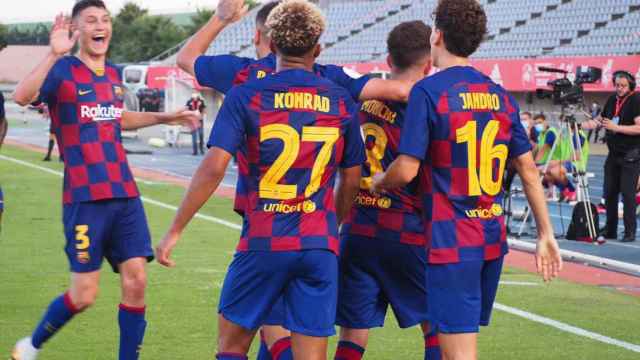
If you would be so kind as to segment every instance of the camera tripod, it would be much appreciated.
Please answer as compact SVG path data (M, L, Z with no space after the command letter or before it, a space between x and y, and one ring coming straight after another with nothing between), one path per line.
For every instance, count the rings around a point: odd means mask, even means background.
M583 168L578 165L579 155L583 153L583 148L579 133L578 125L575 118L572 114L567 114L567 109L564 105L559 118L560 122L560 130L550 150L548 158L542 168L542 173L546 174L548 170L554 154L563 140L568 138L570 142L570 158L573 164L573 176L576 183L576 190L578 203L577 206L584 206L585 213L587 218L588 237L580 240L587 242L601 244L597 241L599 224L595 224L592 208L590 204L590 194L586 170L586 166ZM512 197L515 193L511 191L510 183L508 186L507 193L505 197L505 208L507 229L509 229L511 221L513 217L512 204ZM523 218L516 236L521 237L531 214L530 208L527 204L525 207ZM558 207L560 215L562 231L562 238L565 233L565 228L561 205L558 201Z

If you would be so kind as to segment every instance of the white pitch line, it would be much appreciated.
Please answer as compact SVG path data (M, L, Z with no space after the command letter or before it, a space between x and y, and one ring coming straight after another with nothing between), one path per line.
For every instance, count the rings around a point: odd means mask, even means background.
M494 303L494 308L526 319L535 322L556 328L562 331L589 338L593 340L620 347L631 351L640 353L640 345L637 345L612 338L583 329L548 318L498 303ZM2 155L0 155L0 158L21 165L59 176L64 176L61 172L27 162ZM218 218L198 213L196 217L238 230L242 229L240 225ZM170 210L178 210L175 206L148 198L142 198L146 202Z
M34 169L42 171L56 176L63 177L63 173L62 172L45 167L37 165L21 160L2 155L0 155L0 159L2 159ZM206 220L223 225L236 230L241 230L242 226L226 220L203 214L197 213L194 217ZM142 196L141 198L144 202L160 207L174 211L179 209L175 206L168 204L146 197Z
M505 285L524 286L538 286L541 284L533 282L513 281L503 280L498 283L501 285Z
M546 325L568 333L584 337L607 344L617 346L633 352L640 353L640 345L634 344L619 340L583 329L545 317L495 302L494 304L494 308L507 313L524 318L528 320Z

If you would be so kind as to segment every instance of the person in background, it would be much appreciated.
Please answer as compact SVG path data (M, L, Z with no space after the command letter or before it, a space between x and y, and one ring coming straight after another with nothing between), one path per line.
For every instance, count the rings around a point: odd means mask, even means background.
M591 138L594 133L595 135L593 141L595 143L597 143L602 126L599 125L592 129L589 129L587 138L590 143L591 139ZM600 106L596 103L594 102L591 107L591 109L590 113L591 119L596 119L600 114L601 110ZM603 138L603 144L604 142L604 136Z
M56 143L56 135L54 129L52 125L50 116L49 109L46 104L40 103L38 106L38 111L42 116L43 120L47 122L49 126L49 139L48 143L47 152L43 161L51 161L51 157L54 147ZM63 161L63 157L62 152L58 148L59 156L59 161Z
M192 155L196 156L198 154L198 150L201 155L204 155L204 125L203 121L206 107L204 100L201 98L199 93L193 93L191 97L186 104L187 108L192 111L199 111L202 117L199 123L199 127L195 129L191 132L192 140L193 151Z
M551 150L558 136L557 130L549 125L544 114L540 113L535 115L533 119L534 124L533 133L534 131L536 140L533 152L535 155L535 162L538 166L546 164L551 154ZM531 141L534 137L530 137Z
M618 205L620 194L622 194L624 209L623 213L625 233L622 242L631 242L635 241L637 225L636 212L636 192L640 170L640 93L635 92L636 84L635 77L629 72L622 70L614 72L613 77L616 93L610 96L605 105L599 118L582 124L586 128L594 128L600 125L607 130L606 139L609 153L605 162L604 172L606 188L604 192L607 218L607 223L602 235L605 239L617 239L618 217Z

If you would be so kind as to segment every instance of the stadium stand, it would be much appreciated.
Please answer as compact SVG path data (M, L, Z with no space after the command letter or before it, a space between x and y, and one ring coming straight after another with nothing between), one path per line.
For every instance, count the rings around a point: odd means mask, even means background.
M640 1L636 0L481 0L489 17L489 33L486 40L476 54L475 58L533 58L543 56L622 55L640 54ZM325 9L329 26L322 40L325 49L319 61L343 64L384 60L386 35L394 26L403 21L420 19L429 22L436 0L345 0L329 2ZM209 49L208 54L220 54L229 53L251 57L255 56L252 41L255 22L255 8L251 14L222 33L218 40Z

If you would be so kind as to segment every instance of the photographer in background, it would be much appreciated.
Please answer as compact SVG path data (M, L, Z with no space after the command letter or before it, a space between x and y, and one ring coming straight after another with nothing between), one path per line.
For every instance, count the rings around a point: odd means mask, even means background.
M622 242L630 242L635 241L637 223L636 218L636 190L640 173L640 94L635 92L636 81L633 75L626 71L617 71L612 75L617 93L609 98L604 107L598 121L591 121L582 126L594 128L600 125L608 131L606 137L609 154L605 162L605 200L607 220L606 226L602 236L607 239L616 239L618 223L618 204L619 194L622 194L624 207L624 221L625 233Z

